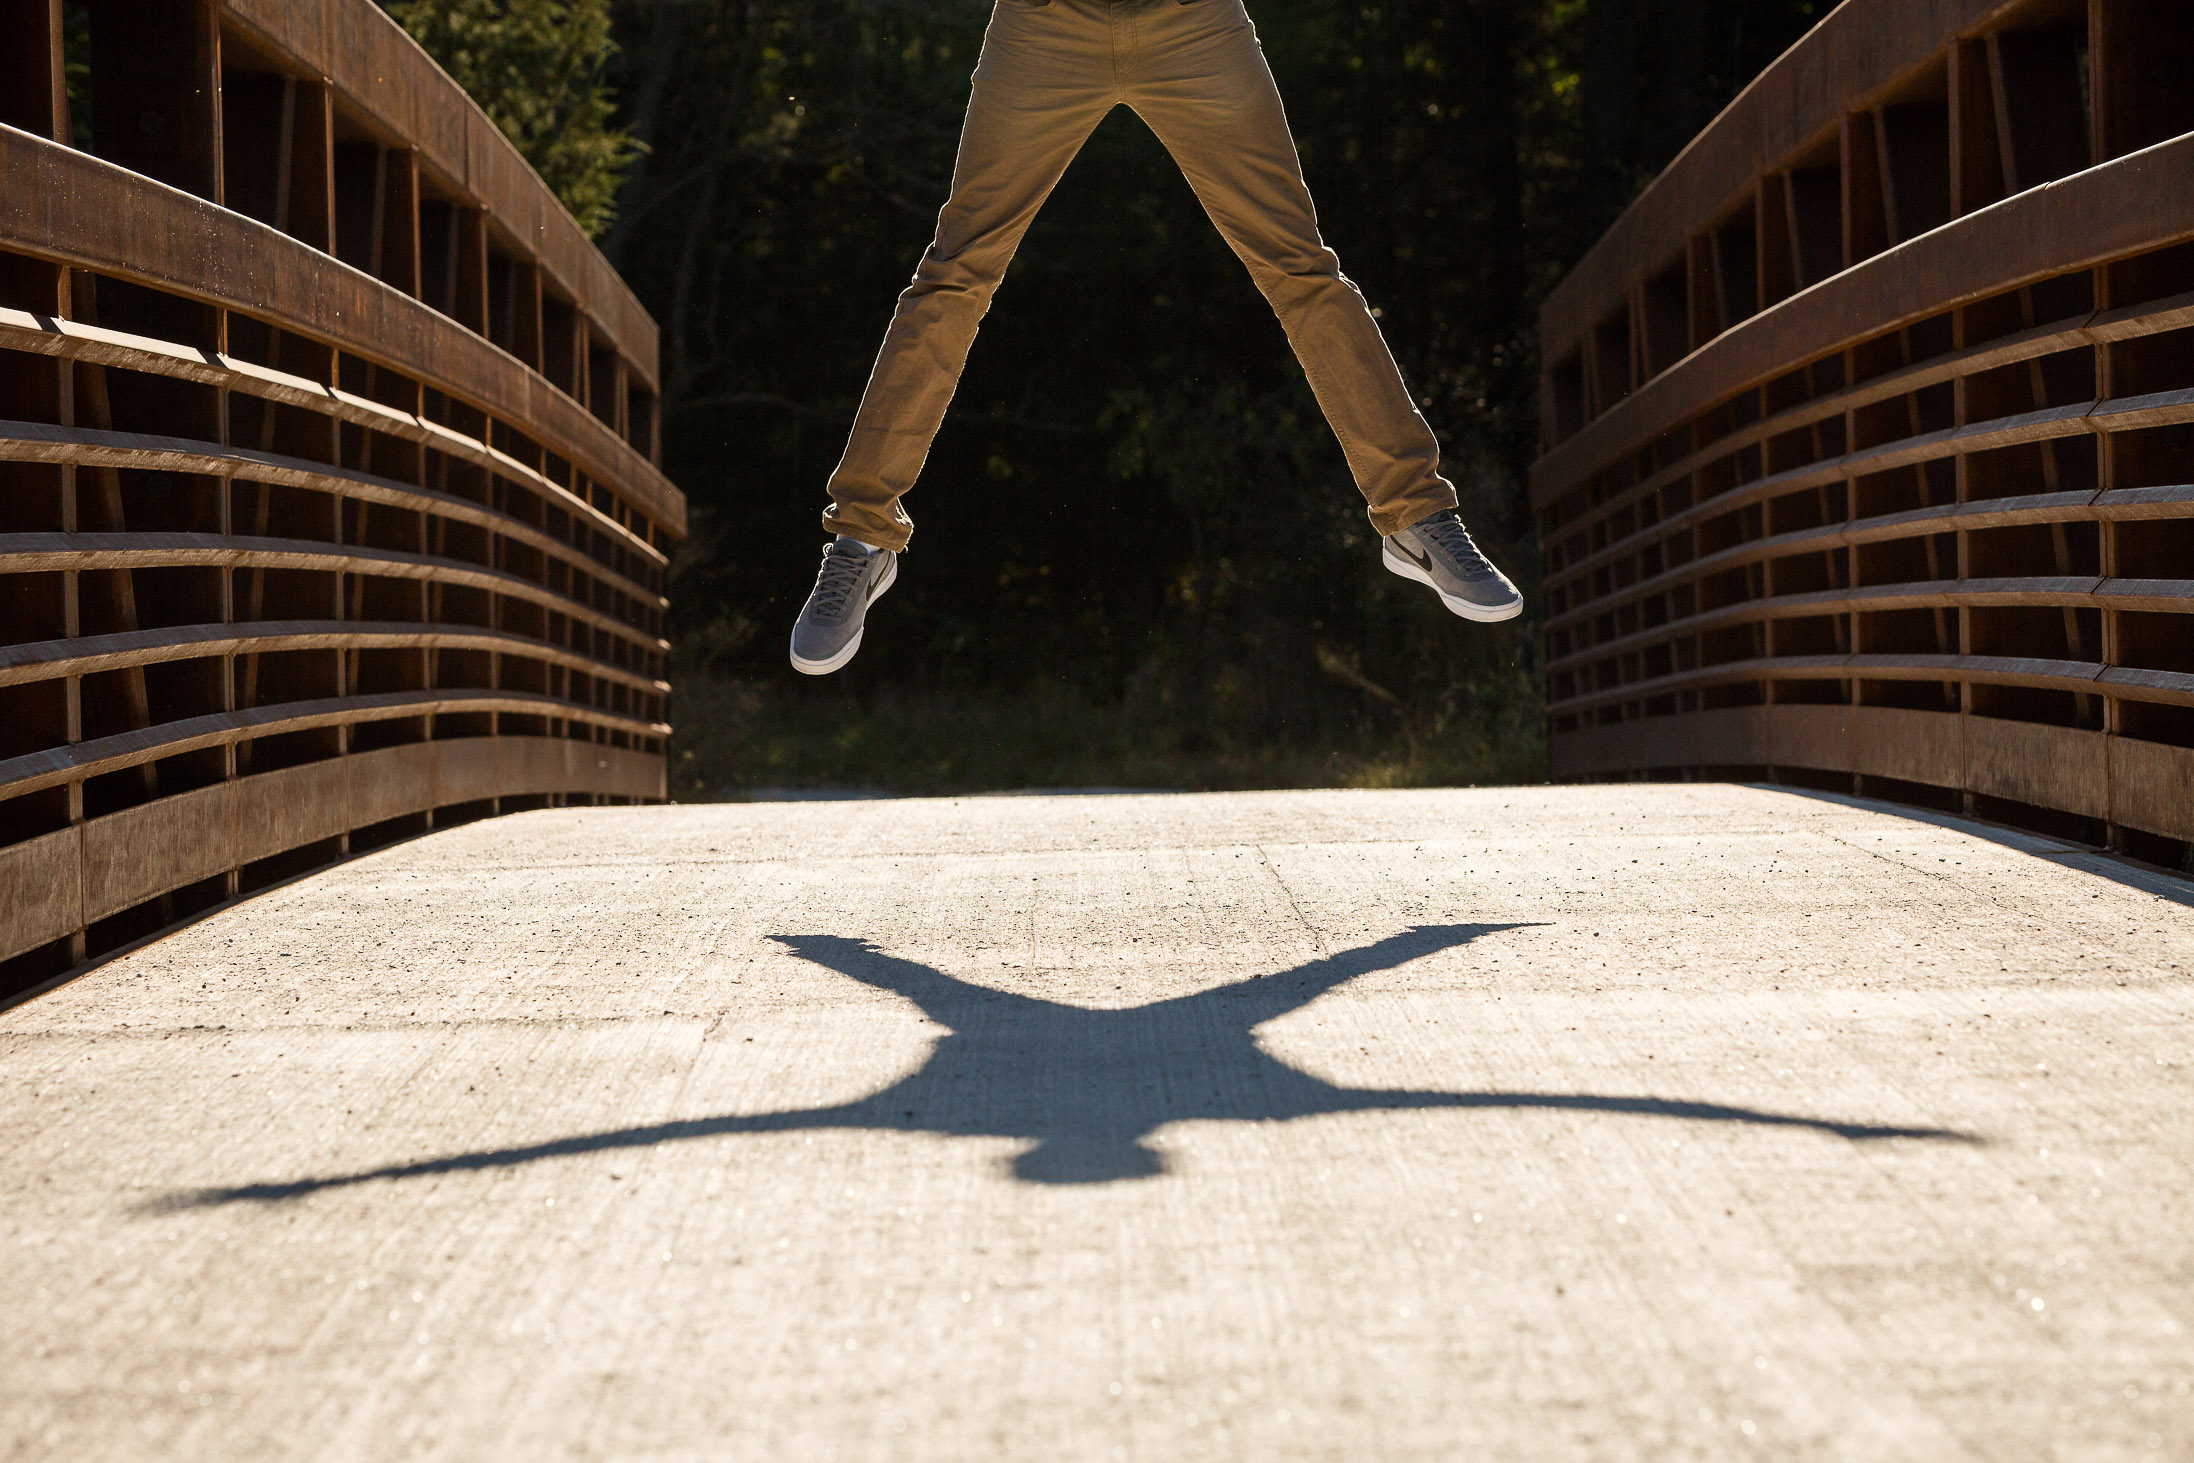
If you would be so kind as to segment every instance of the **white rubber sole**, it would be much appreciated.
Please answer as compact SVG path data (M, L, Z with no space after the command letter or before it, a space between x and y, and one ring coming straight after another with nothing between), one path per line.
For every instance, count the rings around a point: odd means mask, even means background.
M1495 623L1513 619L1521 613L1523 602L1519 593L1509 604L1488 607L1454 597L1444 592L1418 564L1396 551L1391 540L1382 540L1382 561L1389 571L1433 589L1445 607L1457 616L1479 623Z
M865 635L865 609L864 624L837 654L825 660L808 660L788 650L790 662L794 669L802 674L817 676L829 674L843 667L857 654ZM885 567L879 583L869 598L869 607L895 584L897 573L897 561L895 556Z
M865 624L838 654L826 660L807 660L794 653L789 655L790 663L797 672L812 676L820 676L834 672L852 659L860 647L865 631Z

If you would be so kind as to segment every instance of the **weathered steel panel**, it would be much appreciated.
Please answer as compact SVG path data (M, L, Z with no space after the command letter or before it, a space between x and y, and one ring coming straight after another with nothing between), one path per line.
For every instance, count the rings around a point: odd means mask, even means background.
M345 796L347 776L342 760L329 760L247 777L175 795L82 824L82 853L87 921L104 918L176 888L345 832L351 827Z
M597 749L593 744L564 740L506 738L499 741L496 753L501 760L500 774L512 792L522 794L538 794L573 785L582 779L582 763L592 764Z
M2108 738L2097 732L1974 716L1967 723L1967 786L1977 793L2103 819L2110 815Z
M2165 837L2194 841L2194 749L2121 737L2110 738L2110 762L2113 803L2110 818L2115 823Z
M486 799L513 790L503 781L497 744L502 738L472 738L433 743L436 753L435 773L437 802L453 804Z
M443 743L421 742L356 753L347 758L349 817L354 826L362 827L420 812L440 803L438 771Z
M1585 779L1628 770L1662 769L1689 766L1765 766L1768 737L1762 707L1720 709L1677 717L1657 718L1595 728L1560 738L1551 747L1551 774L1557 779Z
M1757 709L1761 733L1757 756L1745 760L1767 764L1848 770L1851 766L1854 712L1865 708L1774 705Z
M598 747L596 760L600 786L610 795L658 802L668 797L666 765L663 758L647 756L627 749L611 747Z
M346 803L350 776L346 758L335 758L241 778L230 784L235 796L231 812L229 855L237 865L268 857L345 833L353 826Z
M1585 778L1634 769L1780 766L1867 773L1911 782L1959 786L1965 764L1962 719L1958 715L1880 707L1768 706L1723 709L1643 720L1566 735L1555 740L1552 773L1557 778Z
M86 925L82 881L82 828L78 825L0 848L0 960L9 959L71 934Z
M1965 764L1965 723L1958 714L1882 707L1849 708L1850 742L1846 757L1836 770L1868 773L1913 783L1943 787L1961 787ZM1792 758L1792 766L1815 765Z
M235 784L222 784L173 795L82 824L82 870L86 923L97 921L173 889L216 874L234 865L224 862L235 843Z

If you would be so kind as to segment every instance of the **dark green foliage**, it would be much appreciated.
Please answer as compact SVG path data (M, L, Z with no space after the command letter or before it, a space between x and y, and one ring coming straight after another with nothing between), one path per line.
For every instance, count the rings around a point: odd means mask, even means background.
M611 124L615 105L603 75L613 51L609 0L388 0L387 9L484 109L590 235L600 233L612 218L615 198L636 150L629 133Z
M63 70L70 125L68 139L72 145L88 152L96 152L98 143L92 128L90 78L90 43L91 21L89 11L80 4L64 3L62 9Z
M1124 111L1105 123L1032 232L977 345L955 409L909 507L921 528L854 665L821 684L789 673L782 641L813 576L822 494L887 317L944 200L965 93L988 8L977 0L619 0L617 81L630 130L652 150L635 164L606 246L663 325L668 468L694 502L696 533L679 566L681 795L804 780L918 788L1069 782L1215 784L1527 777L1540 755L1536 620L1474 628L1380 569L1361 503L1273 318L1148 130ZM1292 116L1329 239L1373 303L1447 450L1474 531L1538 601L1523 474L1535 447L1535 302L1636 190L1745 81L1810 24L1815 5L1794 0L1381 0L1250 0Z

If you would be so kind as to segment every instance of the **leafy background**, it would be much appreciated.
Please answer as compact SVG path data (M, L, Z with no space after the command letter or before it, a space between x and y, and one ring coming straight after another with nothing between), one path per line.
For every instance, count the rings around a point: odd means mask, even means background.
M666 468L692 500L694 530L675 567L673 791L686 801L796 786L936 792L1011 787L1396 785L1533 780L1544 770L1534 542L1522 484L1535 443L1536 303L1648 179L1758 71L1830 8L1819 0L1248 0L1292 117L1327 237L1380 313L1397 357L1440 434L1473 531L1527 591L1526 616L1505 626L1468 626L1380 567L1361 503L1276 322L1152 135L1125 109L1103 125L1031 232L978 341L952 415L908 505L920 528L852 666L820 682L790 673L782 643L813 576L823 495L893 300L919 258L942 200L988 5L961 0L405 0L390 7L536 162L662 323Z

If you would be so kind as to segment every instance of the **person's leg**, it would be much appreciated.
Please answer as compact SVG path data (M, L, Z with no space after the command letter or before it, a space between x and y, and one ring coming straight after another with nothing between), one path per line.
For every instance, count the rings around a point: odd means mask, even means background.
M917 479L954 393L976 332L1010 260L1039 209L1097 124L1118 101L1107 0L999 0L976 68L949 200L941 212L936 234L890 323L843 456L828 485L832 503L823 518L825 529L889 551L903 549L913 526L898 501Z
M1242 0L1153 0L1136 8L1142 26L1133 67L1126 72L1125 98L1168 148L1215 224L1277 312L1323 412L1337 435L1378 532L1389 536L1457 503L1453 486L1440 475L1438 442L1410 396L1369 308L1322 239L1282 103Z

